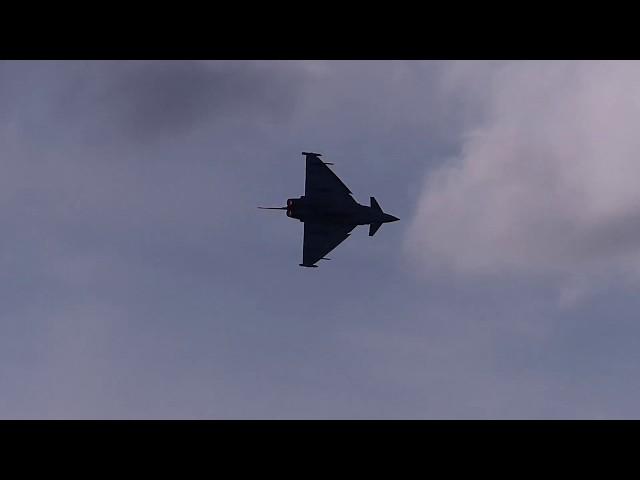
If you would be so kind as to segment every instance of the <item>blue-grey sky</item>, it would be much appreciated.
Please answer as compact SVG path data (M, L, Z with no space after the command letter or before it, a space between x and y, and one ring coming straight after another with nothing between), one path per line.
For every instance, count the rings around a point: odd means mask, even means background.
M402 62L398 61L84 62L0 62L0 223L0 418L640 418L640 300L637 294L640 283L640 135L640 62ZM304 194L303 150L320 151L363 204L372 196L402 221L383 226L373 239L361 226L316 269L300 269L302 225L278 212L257 211L256 205L282 205L286 199Z

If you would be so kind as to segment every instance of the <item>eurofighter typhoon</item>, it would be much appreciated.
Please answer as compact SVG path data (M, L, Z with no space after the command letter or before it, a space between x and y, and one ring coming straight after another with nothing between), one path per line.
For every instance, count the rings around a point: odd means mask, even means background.
M357 225L369 225L369 236L373 236L382 224L400 220L394 216L384 213L374 197L370 197L370 206L361 205L356 202L349 189L328 166L333 164L320 161L321 153L301 152L306 158L305 194L301 197L288 199L286 207L257 207L264 209L285 210L288 217L304 222L303 260L300 266L307 267L317 267L316 263L320 260L329 260L325 256L347 238Z

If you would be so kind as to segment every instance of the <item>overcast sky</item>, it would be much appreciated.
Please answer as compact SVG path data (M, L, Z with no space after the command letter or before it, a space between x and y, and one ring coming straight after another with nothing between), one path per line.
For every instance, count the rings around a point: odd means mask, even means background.
M0 62L0 265L0 418L640 418L640 134L640 62L72 62ZM258 205L277 206L304 193L304 160L300 151L320 151L362 204L374 195L384 210L402 220L382 227L374 238L361 226L316 269L300 268L303 225L279 212L257 210Z

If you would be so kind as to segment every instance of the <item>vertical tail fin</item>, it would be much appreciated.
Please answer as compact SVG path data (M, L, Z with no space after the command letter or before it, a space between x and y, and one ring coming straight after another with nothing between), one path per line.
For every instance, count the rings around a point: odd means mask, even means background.
M380 206L376 200L375 197L370 197L370 204L371 208L376 210L382 212L382 210Z

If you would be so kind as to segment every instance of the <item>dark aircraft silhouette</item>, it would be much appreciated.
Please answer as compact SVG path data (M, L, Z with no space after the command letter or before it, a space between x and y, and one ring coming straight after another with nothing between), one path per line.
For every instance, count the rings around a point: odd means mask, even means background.
M383 223L395 222L399 219L391 215L384 213L374 197L370 197L370 206L359 205L351 195L352 193L327 165L333 165L320 160L321 153L302 152L306 159L305 195L295 199L287 199L287 207L257 207L263 209L286 210L287 216L304 222L303 260L300 266L309 267L318 267L314 264L320 260L330 260L324 257L347 238L357 225L369 225L369 236L373 236Z

